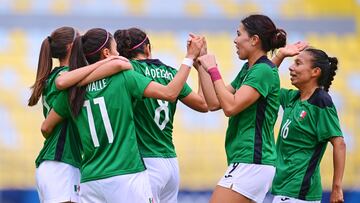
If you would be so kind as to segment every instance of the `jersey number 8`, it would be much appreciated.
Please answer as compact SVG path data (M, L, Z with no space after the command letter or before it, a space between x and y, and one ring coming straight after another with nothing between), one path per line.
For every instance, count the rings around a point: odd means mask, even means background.
M161 130L163 130L168 122L169 122L169 116L168 101L157 100L158 104L160 105L159 107L155 109L155 113L154 120L157 125L160 129ZM161 111L164 111L165 117L161 124L160 122L160 115Z

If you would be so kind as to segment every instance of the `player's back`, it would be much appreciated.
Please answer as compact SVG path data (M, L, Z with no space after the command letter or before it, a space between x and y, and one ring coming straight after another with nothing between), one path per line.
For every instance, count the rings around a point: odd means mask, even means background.
M143 91L151 81L132 70L127 70L106 78L90 83L86 88L85 100L79 115L73 119L79 131L84 152L82 166L82 182L110 177L114 176L139 172L145 169L140 156L136 141L135 127L134 127L132 106L135 99L141 99L143 95ZM64 109L69 111L69 106L61 108L57 108L56 112L61 113Z
M147 98L142 101L137 101L134 110L136 130L140 152L143 157L158 157L169 158L176 157L175 149L172 141L173 123L174 116L176 109L177 100L174 102L170 102L151 98ZM131 62L134 70L140 73L148 78L161 84L166 85L173 79L177 72L177 70L164 64L159 59L148 59L146 60L132 60ZM178 97L179 100L191 93L191 89L186 83Z

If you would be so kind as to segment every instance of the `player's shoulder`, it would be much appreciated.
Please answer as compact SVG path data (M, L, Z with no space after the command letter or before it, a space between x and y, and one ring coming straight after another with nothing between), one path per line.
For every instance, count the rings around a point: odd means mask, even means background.
M320 108L324 108L333 106L334 105L331 97L328 92L323 89L324 88L317 88L312 95L308 100L308 104L309 103L316 106Z

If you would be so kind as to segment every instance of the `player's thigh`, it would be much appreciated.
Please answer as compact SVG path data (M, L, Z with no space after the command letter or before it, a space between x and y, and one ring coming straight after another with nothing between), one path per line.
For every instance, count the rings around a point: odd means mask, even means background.
M222 187L227 188L236 192L256 202L261 202L265 199L266 194L271 186L272 181L275 174L275 167L267 165L252 164L238 163L232 163L228 168L225 174L221 179L217 185Z
M169 202L176 203L177 201L178 194L180 181L179 169L178 162L177 158L168 158L167 160L166 158L168 170L170 173L170 177L167 183L161 192L160 198L160 202Z
M142 171L142 172L124 175L121 175L106 179L100 180L106 201L106 202L110 203L127 202L139 203L148 202L153 202L153 196L151 190L149 179L148 175L146 171Z
M253 201L239 193L228 188L227 188L217 185L214 190L210 200L210 203L225 203L223 202L230 203L250 203Z

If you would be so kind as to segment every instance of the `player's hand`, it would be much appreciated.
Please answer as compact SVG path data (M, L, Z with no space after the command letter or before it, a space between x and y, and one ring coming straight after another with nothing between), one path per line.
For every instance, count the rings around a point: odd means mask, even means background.
M343 203L344 201L343 192L341 187L337 188L333 188L332 192L331 193L330 199L330 203Z
M186 58L194 59L198 57L200 53L201 49L203 45L203 41L202 38L196 35L192 34L189 34L190 37L187 42L187 51Z
M278 54L277 52L276 56L284 58L287 57L291 57L297 55L306 48L308 47L308 43L303 41L298 41L298 42L291 44L287 44L285 47L279 48Z
M203 68L207 71L209 71L207 70L214 67L218 67L217 66L216 60L214 55L210 54L206 54L206 55L198 57L198 60L201 64Z

